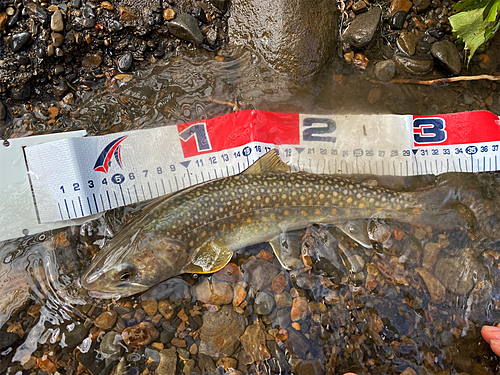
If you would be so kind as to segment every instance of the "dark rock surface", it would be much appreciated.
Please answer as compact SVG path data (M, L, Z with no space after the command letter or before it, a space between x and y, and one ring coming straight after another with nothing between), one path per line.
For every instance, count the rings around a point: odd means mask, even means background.
M440 41L433 44L431 50L431 55L435 58L441 63L452 73L456 75L460 73L461 69L461 64L460 57L458 51L456 47L452 42L448 41Z
M312 7L311 2L306 0L278 0L274 1L258 0L234 0L231 4L231 16L229 20L229 38L232 45L249 46L262 55L266 61L280 71L289 73L293 76L305 76L317 72L329 62L335 50L337 30L337 12L335 3L328 0L317 0Z

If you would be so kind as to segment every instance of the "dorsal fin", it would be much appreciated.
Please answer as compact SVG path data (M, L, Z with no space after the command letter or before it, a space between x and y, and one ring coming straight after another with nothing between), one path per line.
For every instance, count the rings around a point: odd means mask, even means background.
M279 173L286 173L290 172L290 167L281 160L277 153L276 149L273 149L265 154L243 172L243 174L256 174Z

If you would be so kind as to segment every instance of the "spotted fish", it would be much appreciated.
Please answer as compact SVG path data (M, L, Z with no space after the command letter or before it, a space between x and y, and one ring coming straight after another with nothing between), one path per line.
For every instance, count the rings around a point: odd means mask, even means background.
M422 199L417 199L418 193L398 192L378 187L370 187L332 175L319 175L302 172L290 174L288 165L282 162L275 151L271 151L241 174L194 186L167 198L162 198L151 205L144 214L121 231L101 250L81 279L82 285L93 295L101 298L127 296L141 292L166 279L185 273L212 273L224 267L230 260L235 250L251 245L267 241L273 242L280 234L307 227L312 224L338 224L372 217L376 215L408 222L423 210ZM274 245L276 256L280 258L279 247Z

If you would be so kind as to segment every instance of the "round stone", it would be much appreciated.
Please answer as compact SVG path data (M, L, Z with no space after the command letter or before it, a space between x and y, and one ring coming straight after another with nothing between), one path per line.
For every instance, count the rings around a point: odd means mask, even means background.
M404 11L399 11L395 13L394 13L392 17L391 18L391 28L395 30L400 30L403 28L407 13Z
M456 75L460 73L461 69L461 63L459 53L454 43L447 41L440 41L432 44L431 52L432 56L436 59L452 73Z

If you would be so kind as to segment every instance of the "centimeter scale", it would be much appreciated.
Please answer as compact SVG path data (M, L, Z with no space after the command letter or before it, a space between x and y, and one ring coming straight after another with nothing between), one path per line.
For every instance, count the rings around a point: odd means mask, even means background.
M296 171L301 170L314 173L341 174L366 174L407 176L453 172L473 172L496 171L500 165L500 121L498 116L486 111L469 112L431 116L391 115L310 115L247 110L204 121L91 137L74 137L25 147L24 151L38 224L50 223L78 219L118 207L158 197L207 181L240 173L265 153L274 148L278 150L280 157Z

